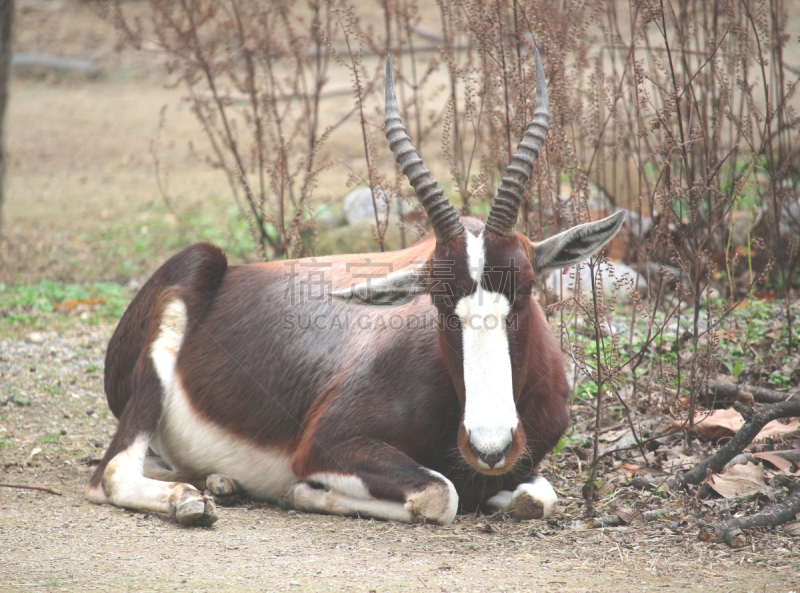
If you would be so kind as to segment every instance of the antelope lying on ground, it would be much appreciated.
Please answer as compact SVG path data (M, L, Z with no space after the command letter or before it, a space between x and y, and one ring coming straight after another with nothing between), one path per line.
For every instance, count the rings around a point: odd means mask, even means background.
M503 509L520 518L544 518L556 510L556 492L534 469L565 431L567 385L560 351L531 292L532 282L550 270L571 266L597 252L621 227L623 213L573 228L537 244L515 231L520 199L548 129L549 111L544 74L537 54L537 99L533 118L506 172L487 222L458 216L416 154L399 118L390 60L386 72L386 134L392 149L432 222L433 232L414 246L397 252L228 267L221 250L206 244L193 245L166 262L141 289L125 313L108 346L104 384L110 408L119 419L118 430L85 490L90 501L170 514L183 524L209 525L218 519L212 496L240 490L252 498L279 500L297 510L413 522L451 523L458 510Z

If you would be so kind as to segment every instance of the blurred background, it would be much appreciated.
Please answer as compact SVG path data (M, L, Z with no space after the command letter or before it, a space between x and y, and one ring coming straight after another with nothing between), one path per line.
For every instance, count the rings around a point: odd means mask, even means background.
M800 10L784 0L699 1L579 0L376 0L356 3L345 0L153 0L143 1L16 0L8 105L5 121L6 178L0 253L0 312L5 333L41 327L75 316L84 321L115 322L138 287L169 255L197 240L220 244L233 263L395 249L410 245L427 231L411 188L395 166L383 134L384 60L392 54L404 124L428 167L463 214L486 216L502 173L532 113L535 96L534 47L539 49L547 77L552 115L549 136L526 194L518 228L535 240L622 208L628 213L625 227L607 252L609 263L542 279L541 295L575 370L575 385L588 378L587 399L607 383L613 390L630 389L636 403L640 375L658 383L657 396L672 402L696 398L717 374L783 388L799 383L796 322L800 226L800 128L797 86L800 74ZM591 299L592 274L601 298Z

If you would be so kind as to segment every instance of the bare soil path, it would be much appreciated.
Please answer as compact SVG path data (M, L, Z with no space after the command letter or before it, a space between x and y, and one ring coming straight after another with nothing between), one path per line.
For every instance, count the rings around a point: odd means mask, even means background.
M666 519L644 525L600 530L586 530L570 490L574 484L555 473L547 474L562 495L561 512L554 521L519 522L501 517L460 516L451 527L416 526L288 512L272 505L256 504L220 509L222 519L210 529L185 529L159 516L90 504L83 498L83 488L117 424L104 405L101 361L112 326L85 326L54 332L39 332L0 341L0 372L7 396L0 410L0 483L47 485L63 491L61 496L38 491L0 487L0 591L83 591L87 590L296 591L718 591L787 593L800 588L800 560L797 539L772 534L756 535L751 546L735 551L723 545L699 542L696 524Z

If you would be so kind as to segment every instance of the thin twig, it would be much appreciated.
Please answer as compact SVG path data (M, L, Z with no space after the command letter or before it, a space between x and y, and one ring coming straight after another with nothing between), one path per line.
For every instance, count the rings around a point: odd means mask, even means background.
M42 491L57 495L62 495L61 491L57 489L45 486L33 485L20 484L4 483L0 483L0 487L24 489Z

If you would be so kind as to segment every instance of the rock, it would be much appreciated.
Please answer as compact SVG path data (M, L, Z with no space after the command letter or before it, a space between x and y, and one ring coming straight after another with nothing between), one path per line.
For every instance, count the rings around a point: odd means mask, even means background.
M347 194L343 201L343 211L348 224L352 225L364 221L375 222L375 209L373 205L371 189L367 187L362 187L354 190ZM403 200L380 189L375 189L375 205L377 205L379 219L384 219L388 206L387 201L391 200L390 220L397 220L398 208L403 207Z
M25 77L44 77L50 74L67 75L78 75L90 79L96 78L99 74L99 68L93 60L86 58L80 58L64 57L46 54L19 53L14 55L11 61L12 71L16 76Z
M599 274L596 276L598 283L602 282L603 291L606 297L610 297L615 283L623 283L617 290L617 303L623 303L631 301L631 292L636 279L637 272L625 264L619 263L600 264ZM575 294L577 276L574 268L569 268L567 274L563 274L563 270L556 270L550 273L545 281L546 288L558 297L566 299ZM585 263L579 266L580 274L580 281L579 286L581 295L585 298L591 297L591 278L589 266ZM638 290L640 294L645 294L647 290L647 283L641 276L638 280Z
M784 202L779 221L779 229L782 236L789 236L800 229L800 200L788 200Z
M64 2L60 0L22 0L16 5L20 13L43 12L52 12L60 10L64 7Z
M764 211L763 209L754 214L745 210L733 212L730 216L730 236L731 246L734 250L739 247L746 247L748 244L748 239L752 239L752 230L759 225L763 217Z
M44 343L45 339L45 335L40 332L32 332L27 334L25 338L26 341L33 344L40 344Z
M332 229L347 223L347 222L342 213L336 210L328 203L322 203L315 209L314 218L316 222L316 228L317 232Z

